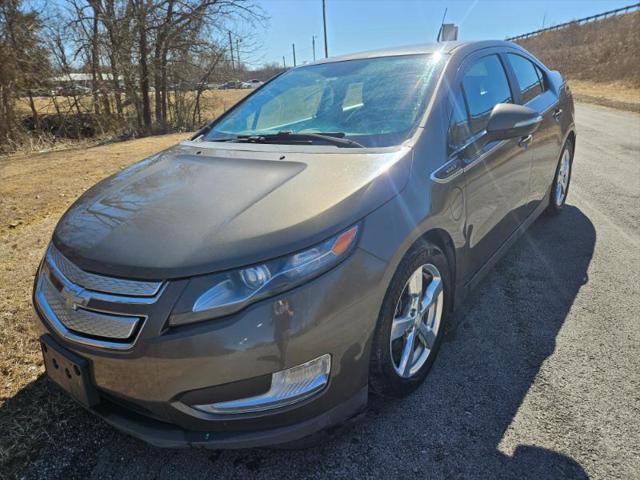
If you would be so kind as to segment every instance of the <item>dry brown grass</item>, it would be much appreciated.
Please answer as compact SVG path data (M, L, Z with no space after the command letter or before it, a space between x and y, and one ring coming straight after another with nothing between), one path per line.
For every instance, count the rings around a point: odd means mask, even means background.
M634 87L621 82L597 82L581 80L570 80L569 84L576 100L579 101L599 104L611 107L633 111L640 112L640 87Z
M202 93L201 101L202 107L202 116L206 119L214 119L236 103L247 94L251 90L207 90ZM59 96L55 97L35 97L34 101L37 112L41 115L57 113L55 104L56 102L62 112L69 112L73 113L75 110L73 97L66 97ZM77 97L81 107L81 111L90 112L93 110L93 98L89 95ZM27 98L20 98L16 107L18 112L23 115L31 115L31 110ZM196 94L188 91L187 95L192 97ZM151 101L153 105L153 94L151 94Z
M147 138L102 146L26 156L22 155L0 160L0 479L4 474L17 473L40 443L48 441L47 424L51 422L50 416L75 408L58 397L49 399L50 393L40 387L32 388L28 385L39 377L44 371L36 336L32 329L34 318L30 297L35 270L59 217L80 194L99 180L122 169L127 165L173 145L185 138L189 134L174 134ZM25 392L38 398L25 404ZM22 401L11 400L20 392Z

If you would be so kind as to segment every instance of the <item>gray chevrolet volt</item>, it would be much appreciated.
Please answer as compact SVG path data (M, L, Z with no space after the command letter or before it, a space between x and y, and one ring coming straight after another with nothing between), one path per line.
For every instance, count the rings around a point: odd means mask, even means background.
M349 420L363 411L370 390L391 398L409 394L423 382L434 361L451 314L483 276L541 213L559 214L567 197L576 138L572 95L563 78L516 44L497 41L443 43L349 55L291 69L260 87L188 141L135 164L97 184L79 198L61 218L35 278L34 299L47 375L81 404L121 430L155 445L229 448L294 444L303 438Z

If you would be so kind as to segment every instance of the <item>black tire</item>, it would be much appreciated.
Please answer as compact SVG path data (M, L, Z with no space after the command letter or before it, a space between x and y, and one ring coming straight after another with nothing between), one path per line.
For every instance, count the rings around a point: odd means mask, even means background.
M370 373L369 380L371 389L376 393L383 396L399 398L407 395L414 391L425 379L437 355L450 313L451 275L447 258L440 248L430 242L422 242L410 250L402 261L393 277L382 304L373 341L370 363ZM402 377L396 372L391 355L390 342L391 329L396 310L396 306L411 274L424 264L433 264L439 271L442 279L444 303L440 325L436 338L430 353L424 365L413 375L407 378Z
M561 212L566 202L570 187L573 164L574 150L574 146L571 140L569 138L565 143L560 155L555 172L548 201L548 206L545 212L549 215L556 215ZM568 181L562 201L560 204L556 203L555 194L559 178L558 177L558 173L561 167L563 158L567 149L570 157L569 164L569 174Z

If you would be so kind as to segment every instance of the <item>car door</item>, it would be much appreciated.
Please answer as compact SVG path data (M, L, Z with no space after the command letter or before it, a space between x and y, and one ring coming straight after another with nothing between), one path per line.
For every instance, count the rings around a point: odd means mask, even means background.
M550 83L544 71L533 59L528 57L522 52L505 52L505 57L517 85L517 97L519 103L537 111L543 118L530 143L530 153L532 158L529 191L529 205L527 210L531 211L545 196L552 181L560 153L562 138L561 121L563 112L558 103L559 99L555 92L550 88Z
M469 278L481 268L522 222L525 216L523 210L528 200L531 159L528 149L528 139L516 138L485 143L483 139L490 114L494 106L499 103L514 103L514 97L508 75L498 50L478 52L464 61L459 71L456 83L464 100L468 127L468 137L452 155L461 155L464 167L466 219L465 232L467 244L467 256L465 278Z

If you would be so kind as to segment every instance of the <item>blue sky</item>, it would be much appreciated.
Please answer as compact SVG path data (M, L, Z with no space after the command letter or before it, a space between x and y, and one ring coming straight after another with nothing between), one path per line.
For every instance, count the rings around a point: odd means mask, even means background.
M541 28L544 20L545 27L632 4L635 0L427 0L326 0L329 52L330 56L372 49L429 42L434 41L445 9L448 8L447 21L460 25L459 40L500 39ZM282 62L282 55L286 56L287 66L292 64L292 43L296 43L296 55L298 64L312 60L312 35L316 35L316 56L323 57L322 0L256 0L270 18L265 27L258 30L255 41L258 49L250 55L253 64L273 61Z

